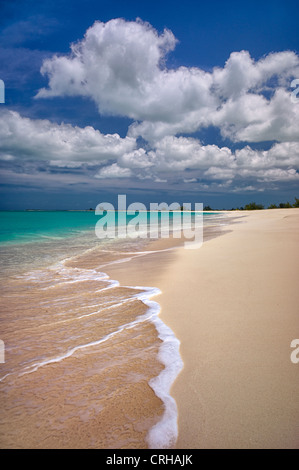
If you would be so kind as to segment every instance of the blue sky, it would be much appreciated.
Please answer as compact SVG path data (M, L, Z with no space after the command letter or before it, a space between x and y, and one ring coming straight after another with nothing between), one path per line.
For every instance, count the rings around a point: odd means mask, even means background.
M102 201L116 202L118 194L128 194L128 202L202 202L216 208L231 208L255 201L265 204L294 200L299 194L299 103L294 98L291 82L299 76L298 39L298 1L221 2L185 1L69 1L28 1L0 0L0 77L5 83L5 103L0 105L0 158L1 196L0 209L24 209L29 208L58 209L94 207Z

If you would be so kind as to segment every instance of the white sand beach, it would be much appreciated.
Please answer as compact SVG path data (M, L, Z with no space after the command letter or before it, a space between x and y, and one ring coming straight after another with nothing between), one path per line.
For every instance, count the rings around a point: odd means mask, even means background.
M163 293L155 299L161 304L161 318L174 332L181 343L180 350L185 366L170 391L177 402L179 434L176 447L184 449L211 448L299 448L298 432L299 410L298 394L299 380L299 365L291 362L291 341L299 336L299 292L298 285L299 263L299 209L230 212L231 217L239 216L222 236L206 241L199 250L186 250L182 247L173 252L149 256L146 260L137 259L126 265L108 269L108 273L125 284L154 285L160 288Z

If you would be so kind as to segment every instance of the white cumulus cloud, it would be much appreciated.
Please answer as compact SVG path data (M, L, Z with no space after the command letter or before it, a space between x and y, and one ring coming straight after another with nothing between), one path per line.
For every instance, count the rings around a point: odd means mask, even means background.
M120 167L117 163L112 164L112 165L104 167L94 176L99 179L114 178L127 178L133 175L129 168L124 168Z
M221 188L242 191L261 190L263 185L279 182L297 182L299 173L299 104L292 99L290 86L293 78L299 78L299 56L293 51L272 52L257 60L247 51L233 51L223 65L208 71L198 67L167 68L167 54L174 50L178 39L167 29L160 33L149 24L140 20L128 21L118 18L105 23L97 21L86 32L83 38L72 45L69 54L54 55L43 62L41 73L48 78L48 86L38 91L36 98L80 96L93 100L101 114L133 118L126 137L122 138L117 134L104 134L90 126L82 128L65 124L56 124L46 120L32 120L14 112L3 112L0 116L0 158L8 163L17 159L45 160L58 168L79 169L83 166L98 164L95 177L102 180L123 179L122 184L129 178L148 183L191 184L192 188ZM226 141L226 145L203 145L199 139L189 135L211 126L216 127ZM272 142L272 146L266 150L255 150L254 143ZM244 142L243 148L233 151L228 143Z
M0 114L0 158L5 159L18 158L36 160L57 162L57 166L63 166L64 161L68 167L73 162L101 162L122 156L125 153L132 151L136 145L135 139L130 137L122 138L117 134L109 134L105 135L90 126L82 128L68 124L61 124L53 123L48 120L34 120L29 118L23 117L18 113L13 111L6 111Z
M155 143L155 148L147 152L142 148L120 157L117 164L105 167L99 172L101 176L109 175L110 178L122 171L126 177L129 173L124 173L125 169L129 170L130 174L140 179L151 179L155 181L167 177L174 179L179 176L187 183L203 180L207 181L232 182L239 179L244 180L248 179L267 182L274 181L296 181L299 177L299 142L288 142L276 143L268 150L256 150L247 145L241 149L233 151L227 147L219 147L215 145L202 145L199 140L189 137L182 137L168 136ZM139 157L141 162L137 161Z
M79 95L91 98L97 105L100 113L127 116L137 121L131 127L129 135L133 137L141 136L151 142L164 136L187 132L191 133L211 125L219 127L223 135L235 141L246 141L257 142L265 140L275 140L279 141L298 140L299 113L297 103L292 102L290 88L291 79L299 76L299 57L292 51L272 53L256 61L250 55L248 51L232 52L223 67L217 67L208 72L197 67L179 67L171 70L166 67L166 54L174 49L177 41L172 32L166 29L160 34L150 25L139 20L134 22L121 19L115 19L104 23L98 21L86 31L84 38L71 46L71 54L52 57L44 61L41 72L49 78L49 86L40 90L37 96L45 98L55 96Z

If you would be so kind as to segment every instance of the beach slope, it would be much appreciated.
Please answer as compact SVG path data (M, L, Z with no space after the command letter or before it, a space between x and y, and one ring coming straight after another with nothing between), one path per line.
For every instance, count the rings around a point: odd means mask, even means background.
M165 270L158 286L162 291L159 301L162 307L161 318L174 332L181 342L181 355L185 365L171 390L177 403L179 412L178 422L179 426L178 448L298 448L299 403L298 399L299 379L299 365L291 361L291 341L299 336L299 291L298 287L299 263L299 209L244 212L229 227L231 231L205 242L199 250L178 249L175 259Z

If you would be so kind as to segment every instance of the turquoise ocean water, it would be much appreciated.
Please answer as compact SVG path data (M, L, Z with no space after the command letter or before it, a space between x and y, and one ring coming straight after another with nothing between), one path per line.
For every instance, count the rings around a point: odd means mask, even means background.
M84 252L84 250L99 246L124 243L125 239L119 240L113 237L101 238L97 237L95 232L96 226L102 218L93 211L1 211L0 216L0 239L1 275L13 274L25 271L29 268L36 268L63 259L71 254L72 256ZM121 213L104 213L109 231L113 218L118 226L131 224L135 216ZM147 212L139 214L140 228L140 233L146 231L147 224L154 213ZM147 237L143 237L129 240L127 236L126 243L137 248L142 248L148 241ZM205 213L203 219L205 224L221 218L221 214ZM170 223L181 218L180 212L175 213L169 212Z
M171 330L159 318L160 306L152 297L161 293L156 286L134 286L120 285L117 279L110 279L105 270L109 264L121 263L125 270L130 260L146 259L153 251L147 247L149 240L145 235L148 221L156 220L152 213L144 212L138 218L138 238L98 238L94 230L104 228L103 220L107 221L107 229L113 232L114 215L116 225L136 226L136 217L122 213L106 213L103 219L93 211L25 211L21 212L0 212L0 257L1 261L0 336L5 345L5 360L0 369L0 387L3 398L0 409L0 440L5 447L38 448L47 444L49 448L168 448L174 444L177 434L177 411L175 402L169 393L171 384L183 366L179 351L179 341ZM204 227L225 224L222 214L210 214L204 213ZM181 212L170 214L170 220L180 219Z
M7 245L37 242L42 242L51 239L62 239L70 237L75 237L83 233L89 232L93 232L94 238L96 238L94 231L96 223L101 218L92 211L0 211L0 246ZM210 220L220 215L212 213L204 213L204 219ZM148 211L144 216L144 222L149 221L150 214ZM174 217L180 217L180 213L174 214L170 212L170 219ZM135 217L126 215L126 224ZM116 211L116 223L118 219L118 215Z
M0 212L0 244L13 244L33 242L37 241L41 242L45 238L63 238L76 235L81 231L94 229L95 224L97 219L93 211L18 211L6 212Z
M97 244L99 241L95 235L94 228L97 220L93 211L14 211L6 212L2 211L0 214L0 253L1 263L0 276L25 272L26 270L43 266L65 258L71 254L76 255Z

